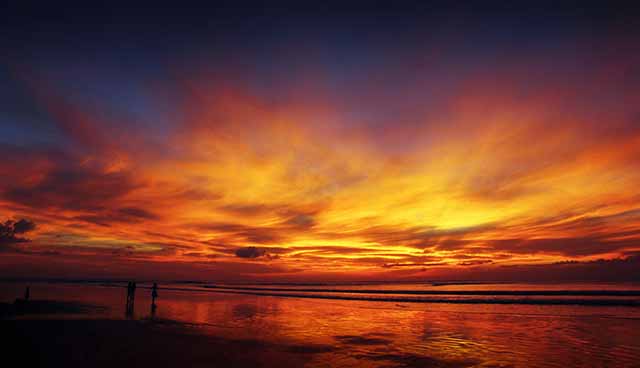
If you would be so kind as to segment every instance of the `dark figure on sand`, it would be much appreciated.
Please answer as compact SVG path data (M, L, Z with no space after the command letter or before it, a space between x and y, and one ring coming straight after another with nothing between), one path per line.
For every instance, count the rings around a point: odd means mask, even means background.
M133 314L134 309L135 295L136 283L134 282L129 282L127 288L127 294L126 311L126 315L130 318Z
M157 307L155 301L158 296L157 287L157 283L154 283L152 287L151 298L152 296L151 313L152 317L156 315L155 314Z
M24 299L26 301L28 301L30 297L30 288L28 285L25 290Z
M126 307L126 316L129 317L131 313L131 299L132 283L130 280L127 285Z

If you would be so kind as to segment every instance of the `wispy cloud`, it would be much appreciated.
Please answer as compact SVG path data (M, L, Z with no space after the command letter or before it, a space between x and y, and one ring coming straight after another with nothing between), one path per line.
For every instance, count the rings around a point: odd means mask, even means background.
M605 47L598 56L586 54L582 70L548 64L545 57L520 58L512 55L496 62L493 72L471 71L449 83L435 102L433 91L417 81L407 86L413 98L433 109L404 101L400 90L370 91L370 84L350 86L345 92L312 87L323 84L318 76L310 86L291 82L292 92L265 95L240 79L225 77L225 72L181 71L169 80L157 80L154 85L171 92L171 100L147 90L150 98L174 113L163 120L161 133L150 131L153 124L113 113L108 105L84 104L67 96L64 88L37 78L26 78L27 89L62 139L48 146L0 144L0 209L7 218L31 218L39 224L36 230L25 220L4 223L0 242L6 250L30 236L29 248L40 254L19 255L47 267L46 254L67 257L78 267L107 254L113 263L161 266L170 264L243 277L336 274L400 277L442 274L463 275L505 273L503 266L558 269L558 262L579 262L585 271L601 258L623 268L640 249L640 196L640 135L636 84L629 83L637 64L619 60ZM392 63L380 71L391 80L413 80Z

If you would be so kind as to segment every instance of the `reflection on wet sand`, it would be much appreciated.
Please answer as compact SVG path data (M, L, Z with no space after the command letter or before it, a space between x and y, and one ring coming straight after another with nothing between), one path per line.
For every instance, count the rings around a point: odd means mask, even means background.
M158 337L158 329L172 336L189 333L189 339L204 339L234 351L225 356L225 362L259 363L263 366L286 364L290 366L431 366L442 367L475 366L479 367L500 366L602 366L633 367L640 356L640 315L637 308L615 307L504 305L486 305L398 304L381 302L317 300L161 290L162 296L156 311L156 321L179 321L180 330L165 323L151 324L145 309L139 317L145 327L135 327L138 335L152 334L154 340L171 337ZM70 301L87 302L99 300L107 309L80 318L121 319L123 290L93 286L56 285L51 293ZM209 353L194 352L196 359L217 359ZM151 297L143 293L138 302L147 306ZM196 349L200 346L218 349L199 342L193 342ZM239 353L239 349L252 356L253 361ZM120 321L112 321L116 327Z

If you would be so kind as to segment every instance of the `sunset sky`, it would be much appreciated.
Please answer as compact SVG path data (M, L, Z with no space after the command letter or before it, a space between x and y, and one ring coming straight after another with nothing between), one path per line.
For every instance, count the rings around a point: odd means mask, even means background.
M640 277L626 273L638 265L640 241L640 27L623 10L543 8L526 9L443 7L372 8L276 8L247 10L231 6L215 9L31 7L24 5L2 15L0 77L0 277L128 277L176 279L266 281L476 279L570 275L574 279L607 273L620 279Z

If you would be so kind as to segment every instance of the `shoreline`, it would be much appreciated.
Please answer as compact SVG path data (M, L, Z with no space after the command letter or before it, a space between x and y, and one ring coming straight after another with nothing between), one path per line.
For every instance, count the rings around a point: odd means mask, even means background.
M121 305L109 305L105 313L96 313L89 299L86 304L53 300L19 300L15 303L0 303L0 312L11 310L11 314L0 315L0 334L4 339L7 359L31 367L100 367L119 368L152 366L221 367L299 367L357 366L378 367L459 367L482 366L495 362L519 367L525 361L558 363L566 360L604 363L619 362L619 366L629 366L629 357L637 351L634 345L637 321L605 319L590 313L579 319L575 316L537 316L450 313L446 311L388 310L362 310L348 303L340 304L324 313L330 305L316 306L315 302L303 303L265 303L253 298L232 298L220 303L200 304L195 300L183 299L177 310L154 317L138 314L139 319L128 319L119 313ZM535 338L557 340L555 352L539 355L536 351ZM619 350L604 354L598 349L613 338L619 339ZM575 333L585 339L586 343L574 344ZM507 336L494 334L497 328L507 331ZM182 313L188 309L194 319L186 318ZM207 318L198 317L196 311L207 313ZM581 355L572 354L577 349L584 349ZM506 345L514 349L503 350Z

